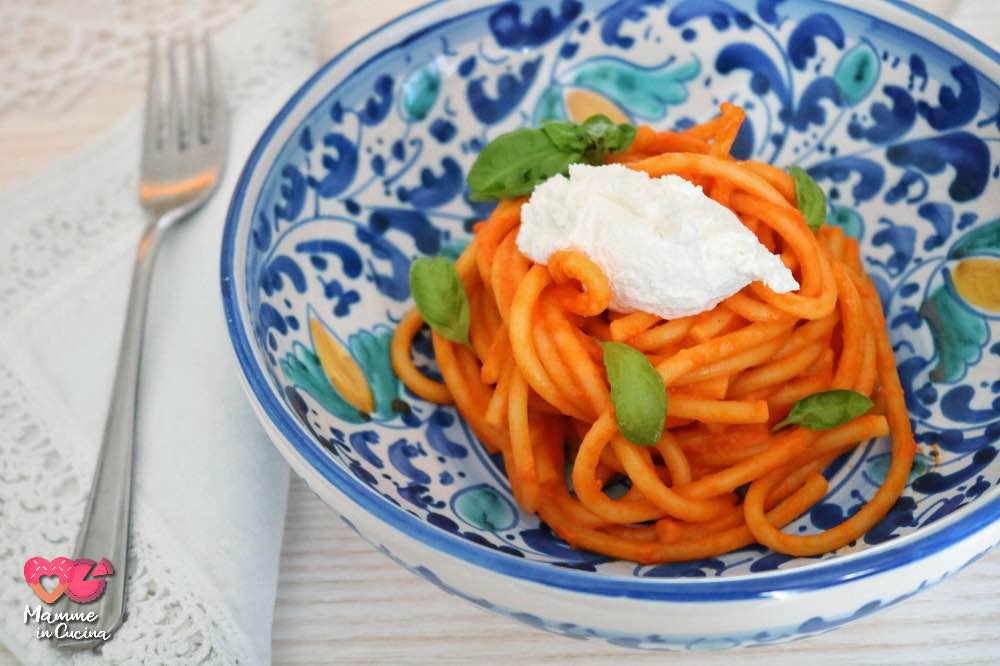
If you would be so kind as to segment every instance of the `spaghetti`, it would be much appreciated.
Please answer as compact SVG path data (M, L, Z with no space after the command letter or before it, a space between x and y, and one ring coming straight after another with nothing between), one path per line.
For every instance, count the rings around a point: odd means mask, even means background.
M724 103L719 117L681 132L659 132L641 126L631 146L612 160L657 177L673 173L700 185L706 194L733 211L792 271L801 286L799 292L779 294L756 282L703 314L667 321L643 311L624 315L608 311L610 292L607 278L587 256L574 250L556 253L547 265L533 264L518 251L516 242L523 199L502 201L488 219L476 225L475 238L455 264L471 303L471 345L465 346L431 333L443 384L419 372L410 356L413 339L423 324L418 310L411 311L395 329L391 358L397 375L417 395L435 403L454 403L488 450L502 454L513 493L524 510L534 512L571 545L622 559L651 563L711 557L757 542L784 554L807 556L833 551L855 540L884 517L903 491L913 461L915 445L877 291L861 268L858 242L833 226L811 231L797 207L794 182L787 173L764 163L736 160L729 154L743 119L743 110ZM665 430L654 448L632 445L618 431L598 341L622 341L645 354L669 391L669 409ZM892 434L892 462L881 488L866 505L839 525L817 534L789 535L780 530L822 499L828 488L821 471L831 460L870 438ZM825 432L794 427L772 432L798 399L828 389L849 389L874 398L875 410ZM605 491L610 483L628 481L629 492L616 500ZM573 492L569 491L563 471L569 458Z

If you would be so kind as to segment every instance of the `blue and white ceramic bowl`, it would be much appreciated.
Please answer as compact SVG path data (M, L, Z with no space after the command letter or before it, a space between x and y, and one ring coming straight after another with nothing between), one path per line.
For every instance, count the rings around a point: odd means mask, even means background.
M551 632L655 650L692 650L770 643L821 633L899 602L973 562L1000 539L1000 220L1000 55L969 36L900 2L841 3L816 0L534 0L516 3L452 0L433 3L372 33L321 68L290 100L266 130L244 169L229 212L222 255L223 294L230 333L248 391L264 426L288 462L359 534L409 570L474 603ZM453 410L428 404L408 392L394 376L389 359L391 329L409 307L408 264L419 254L457 254L489 207L467 201L463 175L480 147L500 133L550 117L583 118L596 111L660 127L683 127L713 115L723 99L744 106L749 116L733 150L739 156L804 166L830 193L831 221L862 241L865 261L883 296L920 450L908 490L885 519L851 547L817 558L791 558L756 547L697 562L642 567L571 549L514 504L504 476ZM873 441L830 466L830 496L787 529L807 533L833 526L873 494L888 466L888 441ZM362 375L376 401L374 413L362 414L351 403L351 382ZM327 378L316 358L317 343L339 350L340 375ZM433 368L427 341L417 348Z

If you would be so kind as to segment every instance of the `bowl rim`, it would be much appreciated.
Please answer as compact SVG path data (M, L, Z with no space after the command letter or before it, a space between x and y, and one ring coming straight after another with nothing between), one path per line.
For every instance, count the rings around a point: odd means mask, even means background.
M513 556L481 546L431 525L392 504L330 460L279 399L258 364L240 309L241 280L235 273L235 243L250 181L266 148L303 97L334 67L354 55L360 68L379 57L383 52L424 32L453 22L466 14L445 14L444 18L425 25L424 16L445 5L476 5L469 11L480 11L491 4L490 0L432 0L373 29L330 58L295 91L267 125L243 166L226 214L220 261L221 290L226 324L248 395L256 403L258 419L264 414L285 441L317 472L360 508L411 539L445 554L492 572L567 591L602 596L673 602L708 602L775 598L789 594L819 590L873 576L930 557L997 523L1000 513L1000 486L994 487L978 505L965 512L959 510L922 530L833 559L789 569L727 577L687 579L598 575ZM818 0L885 22L875 12L879 6L895 7L953 35L1000 66L1000 52L948 22L902 0L877 0L878 4L860 9L839 0ZM409 28L398 41L366 58L360 51L372 39Z

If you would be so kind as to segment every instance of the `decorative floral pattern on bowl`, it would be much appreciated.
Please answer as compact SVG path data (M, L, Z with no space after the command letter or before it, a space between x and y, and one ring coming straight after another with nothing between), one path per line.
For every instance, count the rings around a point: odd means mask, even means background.
M437 3L378 32L320 71L275 119L243 174L228 220L223 257L224 294L235 346L255 400L280 449L345 518L364 508L366 520L351 519L362 534L416 572L463 597L553 631L660 649L762 643L823 631L899 600L961 566L1000 539L995 521L1000 514L1000 227L1000 93L997 54L888 2L877 17L828 2L765 0L552 0L497 4L462 1ZM861 241L866 265L882 296L920 449L907 491L885 519L852 546L818 558L790 558L757 546L701 561L642 567L571 549L535 518L517 510L498 460L487 455L454 410L417 399L396 379L388 357L392 328L412 305L407 282L409 262L418 255L457 255L491 205L469 202L463 176L479 149L500 133L551 118L583 119L594 113L661 128L683 128L713 115L722 100L743 106L748 117L733 149L735 156L803 166L830 193L830 221ZM409 534L408 549L439 531L445 545L427 546L466 563L489 551L488 564L465 565L594 595L623 580L620 596L681 602L699 594L755 598L795 573L804 588L824 590L867 570L866 557L896 557L897 564L951 551L952 557L908 587L887 588L881 597L842 599L844 612L759 623L721 636L687 631L630 632L602 624L530 612L531 602L505 604L395 548L399 533ZM888 441L872 441L831 464L829 497L786 529L806 533L833 527L872 496L888 468ZM429 339L417 338L418 365L435 374ZM701 587L670 588L668 582L696 578ZM942 533L933 552L922 535Z

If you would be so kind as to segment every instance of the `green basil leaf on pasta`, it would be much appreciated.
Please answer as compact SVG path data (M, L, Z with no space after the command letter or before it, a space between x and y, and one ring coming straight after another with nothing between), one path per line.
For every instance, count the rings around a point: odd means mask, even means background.
M637 128L623 123L614 123L605 116L597 115L580 124L562 121L549 122L537 129L520 129L499 136L484 147L477 157L467 177L471 199L476 201L523 196L529 194L535 186L558 174L567 175L570 163L604 164L607 155L626 149L634 139Z
M798 167L791 167L787 170L792 177L795 184L795 190L798 207L809 227L815 230L824 224L826 217L826 197L824 192L807 172Z
M666 418L668 403L668 395L662 379L643 353L624 343L618 342L602 342L604 363L611 388L611 398L614 405L618 428L629 442L644 446L654 446L660 438Z
M584 157L589 164L603 164L607 155L625 150L631 145L635 137L637 129L631 125L623 123L615 123L606 116L602 115L594 115L587 119L580 127L587 143L584 152Z
M568 152L582 154L587 147L587 142L578 125L571 122L551 121L546 123L542 126L541 130L557 149Z
M869 398L852 390L836 389L812 394L796 402L787 417L772 429L777 430L788 425L797 425L813 430L825 430L842 425L868 412L874 404Z
M480 153L468 174L467 181L470 188L470 198L474 200L487 200L527 195L538 184L558 173L567 173L570 164L581 160L583 153L559 149L541 129L521 129L498 137L487 145Z
M468 345L471 314L470 306L464 285L453 262L445 257L423 257L415 260L411 265L409 275L410 289L422 318L434 331L452 341Z

